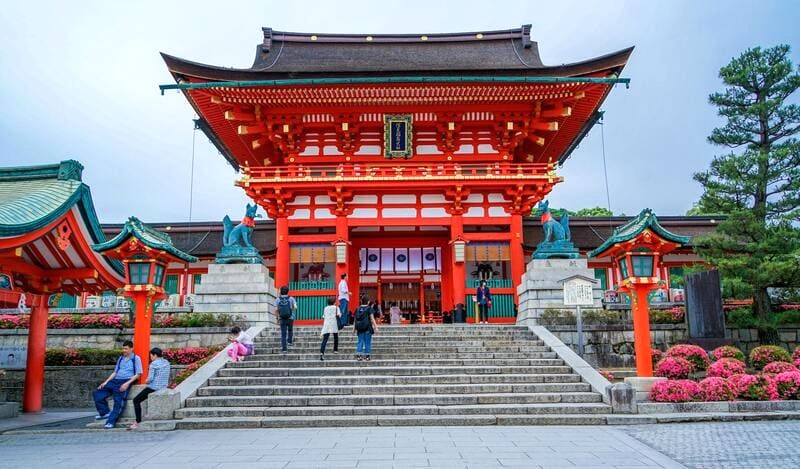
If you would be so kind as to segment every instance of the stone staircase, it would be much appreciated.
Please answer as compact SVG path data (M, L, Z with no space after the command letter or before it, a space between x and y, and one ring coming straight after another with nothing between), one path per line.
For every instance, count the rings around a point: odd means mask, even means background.
M295 327L294 345L286 356L279 353L280 332L270 328L256 339L256 354L239 363L228 363L176 412L177 428L305 427L314 426L433 425L604 424L611 409L581 378L527 328L518 326L497 326L436 325L432 326L383 326L373 338L372 361L363 363L354 359L356 337L351 326L340 332L340 353L333 354L332 337L324 361L319 358L319 327Z

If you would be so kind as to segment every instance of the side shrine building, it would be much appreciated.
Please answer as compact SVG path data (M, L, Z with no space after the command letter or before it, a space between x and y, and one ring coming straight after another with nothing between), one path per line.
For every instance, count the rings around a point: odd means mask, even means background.
M451 310L464 303L470 313L478 279L488 279L494 298L493 317L513 319L517 288L531 251L526 253L522 218L563 179L556 172L600 117L599 108L616 83L628 84L621 74L633 47L570 65L544 66L527 25L510 30L443 34L350 35L283 32L265 28L252 68L238 69L206 65L162 54L175 82L160 88L181 90L200 118L195 122L241 176L236 183L274 220L275 252L267 262L273 269L276 285L289 285L304 311L319 312L344 272L356 297L363 292L386 306L393 301L418 312Z

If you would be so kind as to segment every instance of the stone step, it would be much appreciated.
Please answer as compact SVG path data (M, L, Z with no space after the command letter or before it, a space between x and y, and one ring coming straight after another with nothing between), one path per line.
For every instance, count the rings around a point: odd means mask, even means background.
M454 340L449 338L437 339L404 338L398 337L378 336L373 338L373 346L410 347L437 347L441 346L454 347L479 347L488 348L517 347L546 347L542 341L486 340ZM308 339L300 339L294 336L293 343L295 347L319 347L322 338L318 335ZM254 340L255 345L263 347L280 347L280 338L275 338L271 340L258 339ZM349 335L339 336L340 346L345 345L355 346L357 336ZM332 346L333 338L328 339L328 346Z
M530 393L578 392L588 392L592 390L588 383L500 383L478 384L405 384L371 385L348 385L330 386L326 385L308 386L260 385L236 386L206 386L198 389L196 396L276 396L361 395L389 394L394 395L405 394L463 394Z
M519 404L512 407L501 404L438 406L434 405L402 406L345 406L323 407L225 407L183 408L176 411L175 417L180 419L193 418L223 418L277 416L330 416L353 415L459 415L482 414L532 414L536 415L565 414L591 414L610 413L610 406L600 403L536 403L532 404Z
M268 310L268 303L258 303L260 302L250 303L221 304L213 303L205 303L195 302L193 308L193 312L198 313L257 313L275 317L270 313L263 313Z
M497 425L605 425L609 414L542 415L479 415L388 415L366 416L323 416L301 417L294 416L284 417L245 417L220 419L216 418L190 418L176 421L176 429L210 429L267 427L272 428L301 427L401 426L474 426Z
M209 379L208 386L266 386L271 385L306 386L375 385L408 384L464 384L513 383L571 383L580 382L581 378L576 374L500 374L478 375L459 374L443 375L422 375L400 376L387 375L349 376L328 376L324 375L316 376L238 377L214 377Z
M297 356L293 359L289 355L279 356L266 360L247 360L234 363L227 363L226 367L241 368L268 368L273 366L282 367L288 366L299 367L317 367L324 363L326 367L348 366L350 367L355 365L376 367L391 366L465 366L486 365L490 364L496 366L556 366L563 365L563 361L556 358L526 358L504 359L460 359L456 358L450 359L388 359L376 358L368 362L358 361L354 358L340 357L322 362L318 360L304 360ZM554 351L551 356L555 357Z
M264 407L287 406L365 406L422 405L458 405L503 404L560 403L594 403L601 402L601 395L590 392L543 392L539 393L502 393L471 395L467 394L418 394L396 395L327 395L305 396L202 396L187 398L185 407L248 407L257 406Z
M212 273L204 274L201 278L201 285L232 283L241 284L245 284L249 283L263 285L267 286L271 281L268 273L262 272L245 272L241 273Z
M252 294L268 294L274 297L274 291L267 284L261 283L212 283L210 284L202 283L195 286L195 294L200 296L205 295L224 294L229 295Z
M526 366L426 366L422 367L400 366L371 367L367 366L336 367L322 366L317 361L317 367L297 368L293 367L258 368L228 367L220 369L217 376L224 377L277 377L364 376L385 375L390 374L396 376L425 376L456 375L467 373L473 376L490 376L500 374L568 374L573 372L570 367L562 365Z
M372 350L385 350L399 353L433 349L438 352L549 352L551 348L543 345L513 344L492 345L476 344L464 344L448 342L426 343L398 342L381 341L372 341ZM295 342L290 346L294 352L310 352L319 351L320 341L315 342ZM254 345L260 354L280 352L280 343L270 343L256 342ZM356 340L339 340L339 350L356 350ZM333 349L333 343L329 340L327 346L328 351Z
M477 352L469 352L465 353L432 351L426 352L399 352L385 350L381 351L372 351L370 355L372 361L379 359L389 360L395 358L422 360L435 359L483 359L487 360L500 359L519 359L523 358L536 359L548 359L557 357L556 352L513 352L509 353ZM320 351L301 353L291 351L284 355L279 353L267 355L258 355L245 357L245 362L265 362L302 360L309 361L320 361ZM325 360L353 359L355 355L354 351L342 351L338 354L326 353Z

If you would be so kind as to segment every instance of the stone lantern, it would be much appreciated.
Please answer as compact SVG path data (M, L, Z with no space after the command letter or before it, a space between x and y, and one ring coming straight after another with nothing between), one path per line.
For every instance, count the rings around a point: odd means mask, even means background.
M171 262L183 264L197 262L197 258L181 251L174 247L169 236L150 228L135 217L129 217L118 235L109 241L92 246L95 251L107 257L121 261L125 267L125 284L120 290L122 295L132 300L135 306L134 327L134 352L142 360L143 372L139 383L145 383L149 361L150 337L152 316L155 302L166 297L164 289L165 273Z
M653 377L648 296L650 291L660 286L664 282L654 274L660 268L663 256L690 242L690 237L676 235L664 229L650 209L645 209L637 217L614 229L612 235L600 246L586 255L591 258L611 257L619 279L617 290L630 295L631 299L634 333L634 345L638 377Z

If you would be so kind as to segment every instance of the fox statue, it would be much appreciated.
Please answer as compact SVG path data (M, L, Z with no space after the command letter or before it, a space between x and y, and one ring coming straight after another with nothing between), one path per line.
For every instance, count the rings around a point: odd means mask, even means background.
M262 216L256 213L257 209L257 204L247 204L246 213L241 223L234 227L230 217L226 215L223 220L223 247L232 246L241 244L245 247L252 247L251 238L255 225L255 218Z
M570 241L571 235L569 227L569 217L567 212L565 211L559 222L552 215L549 208L549 201L539 201L537 209L541 214L541 221L544 231L544 236L543 243L563 241Z

